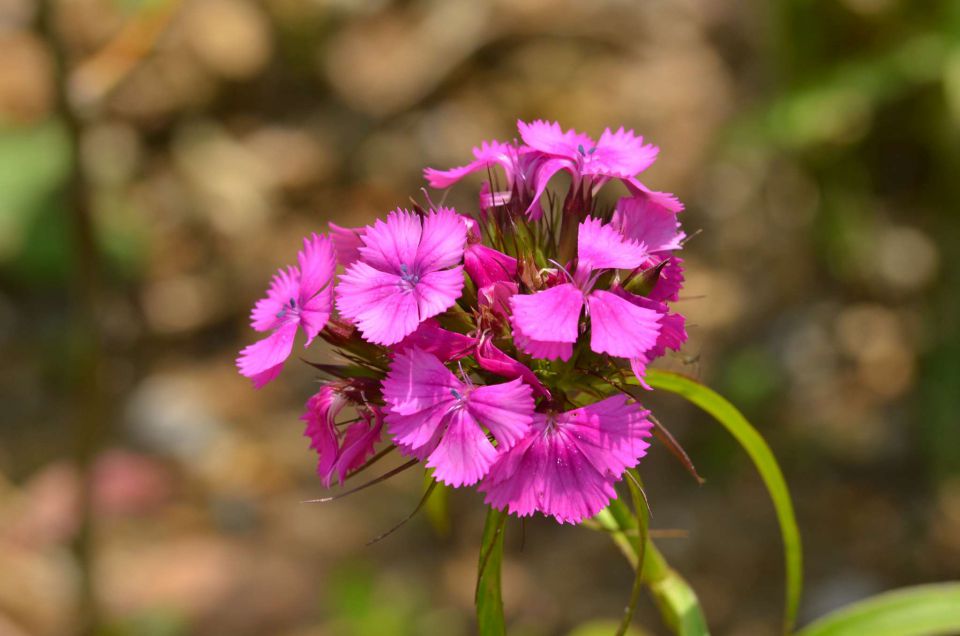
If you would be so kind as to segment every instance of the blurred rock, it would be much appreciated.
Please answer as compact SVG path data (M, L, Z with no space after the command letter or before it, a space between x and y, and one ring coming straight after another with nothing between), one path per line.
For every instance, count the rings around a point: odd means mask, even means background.
M269 27L266 17L256 4L243 0L200 0L189 3L186 13L181 18L184 26L186 42L203 66L215 74L231 80L245 79L261 71L270 59L272 45Z
M35 35L21 31L8 31L0 28L0 50L4 51L0 58L0 123L22 124L39 121L48 116L53 99L52 73L53 69L47 48Z

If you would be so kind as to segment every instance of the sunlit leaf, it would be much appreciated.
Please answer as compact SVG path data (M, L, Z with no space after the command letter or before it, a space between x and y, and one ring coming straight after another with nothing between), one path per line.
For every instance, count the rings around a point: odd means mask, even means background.
M798 632L796 636L936 636L960 634L960 583L944 583L917 586L884 593L844 607L818 620Z

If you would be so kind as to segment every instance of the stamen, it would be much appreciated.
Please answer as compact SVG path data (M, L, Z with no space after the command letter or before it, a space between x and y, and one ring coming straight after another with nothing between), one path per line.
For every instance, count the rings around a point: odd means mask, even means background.
M585 155L587 154L583 145L581 144L578 145L578 150L581 155Z
M454 398L458 400L462 400L463 396L455 389L450 389L450 391Z

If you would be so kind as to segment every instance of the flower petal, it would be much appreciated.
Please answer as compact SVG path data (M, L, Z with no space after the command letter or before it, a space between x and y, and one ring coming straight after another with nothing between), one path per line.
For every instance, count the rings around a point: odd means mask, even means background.
M417 214L403 209L397 209L389 214L386 221L377 220L374 225L366 228L362 237L363 245L359 249L360 255L369 265L386 272L401 273L401 265L409 267L413 264L421 237L421 221Z
M569 360L572 355L573 343L565 342L560 342L540 341L531 339L525 336L514 324L514 343L520 350L534 358L551 360L558 359L565 361Z
M480 289L498 282L512 281L517 276L517 259L478 243L467 247L464 253L464 267L476 287Z
M255 387L260 388L274 378L279 373L279 369L291 353L298 324L289 321L265 338L244 348L235 362L241 374L254 380Z
M442 313L454 305L461 294L464 282L461 265L451 269L430 272L420 278L414 289L420 320L424 320Z
M503 450L512 447L528 432L532 419L534 404L531 387L518 378L510 382L501 384L478 386L472 390L466 400L469 412L494 435L498 443L498 449Z
M669 257L666 264L660 271L658 276L651 290L646 296L652 300L666 302L674 302L678 300L679 296L679 292L683 285L684 279L683 260L678 257Z
M400 276L375 269L363 261L357 261L350 265L341 277L337 290L336 306L342 316L356 323L366 340L383 345L395 344L414 331L420 323L420 313L418 309L418 294L407 287Z
M624 176L631 177L641 172L654 163L658 154L659 150L655 145L645 144L643 138L634 134L632 130L627 131L621 127L613 133L609 128L604 130L596 145L596 149L590 156L590 160L585 162L584 174L600 174L610 176Z
M641 244L649 252L656 252L681 249L685 233L680 229L680 225L676 212L670 210L646 196L622 197L617 204L611 223L615 227L626 237Z
M299 299L301 304L305 304L319 292L330 285L334 274L336 264L333 246L329 238L314 233L303 239L303 248L298 254L298 259L300 275L300 289Z
M331 222L328 224L330 231L330 235L336 256L336 260L338 264L345 267L356 260L360 258L359 248L364 245L362 238L367 228L349 228L340 226Z
M310 439L310 448L316 451L318 455L317 473L321 478L326 488L330 486L333 468L338 458L339 448L335 425L335 417L345 405L346 401L340 397L333 387L328 385L323 387L309 399L305 406L305 411L299 419L307 423L303 434Z
M579 332L579 320L584 300L583 295L577 287L570 283L566 283L529 295L516 295L511 298L510 303L513 313L513 321L525 337L535 341L575 343Z
M446 416L446 429L437 447L430 455L426 465L434 470L434 478L452 487L474 484L484 476L497 456L497 452L478 423L466 408L456 408Z
M600 220L588 217L580 224L578 232L578 272L609 268L616 269L632 269L641 265L648 256L648 252L643 245L626 238L611 224L603 224Z
M507 186L512 183L512 176L515 168L517 151L515 146L511 144L505 144L498 141L483 141L480 146L473 149L475 160L467 165L453 168L448 170L437 170L429 167L424 170L424 176L431 187L440 189L447 188L471 173L495 165L499 165L505 169Z
M652 423L646 418L650 413L635 402L629 402L625 395L616 395L609 398L557 416L556 426L566 438L565 443L576 447L599 474L619 479L625 470L636 465L650 444L645 440L651 436Z
M491 337L486 336L481 339L474 356L479 366L485 370L500 376L512 379L518 378L524 381L533 391L537 396L550 398L551 394L540 381L532 370L522 363L510 357L494 345Z
M463 385L434 355L418 349L411 349L397 355L391 364L389 373L382 384L383 398L387 405L386 421L391 434L399 442L415 450L427 444L434 438L445 415L457 402L454 391L460 394L465 392Z
M534 149L544 153L575 160L582 150L587 151L595 146L593 139L572 129L564 131L557 122L548 122L541 120L536 120L530 123L517 122L519 132L524 143Z
M441 208L430 212L424 218L420 241L413 264L413 271L421 276L433 271L453 266L461 262L467 235L467 228L462 217L451 208Z
M291 300L297 301L299 297L299 285L300 273L297 268L292 266L285 269L281 269L275 274L267 291L266 297L258 300L250 314L251 324L254 329L261 332L275 329L283 320L290 308L289 304Z
M394 352L401 352L412 348L416 348L434 355L441 360L445 362L461 358L469 354L476 345L476 339L466 335L446 330L440 327L436 320L429 319L421 323L415 331L394 347Z
M331 475L335 472L341 484L349 472L363 465L366 460L374 454L375 446L380 440L382 433L382 417L378 414L371 415L365 413L361 415L361 420L347 427L340 448L336 463L332 468Z
M640 356L656 343L660 328L659 324L660 314L652 309L637 306L611 292L596 290L588 296L591 330L591 349L597 353L605 353L617 357L632 358Z

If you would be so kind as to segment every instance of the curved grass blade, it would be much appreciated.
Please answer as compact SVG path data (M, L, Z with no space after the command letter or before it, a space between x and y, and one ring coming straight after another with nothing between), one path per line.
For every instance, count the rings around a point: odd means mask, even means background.
M866 634L873 636L946 636L960 633L960 582L923 585L887 592L847 606L833 612L797 632L796 636L858 636Z
M693 380L679 374L649 369L645 379L651 387L675 393L685 398L711 415L726 428L747 452L760 474L773 501L783 537L786 580L785 620L784 631L789 634L795 623L802 587L802 552L800 536L789 492L782 473L769 447L760 435L731 403L710 389Z
M487 636L505 636L505 626L501 588L501 568L503 552L503 532L507 516L506 512L490 508L487 514L483 533L478 570L478 577L475 598L478 633Z

